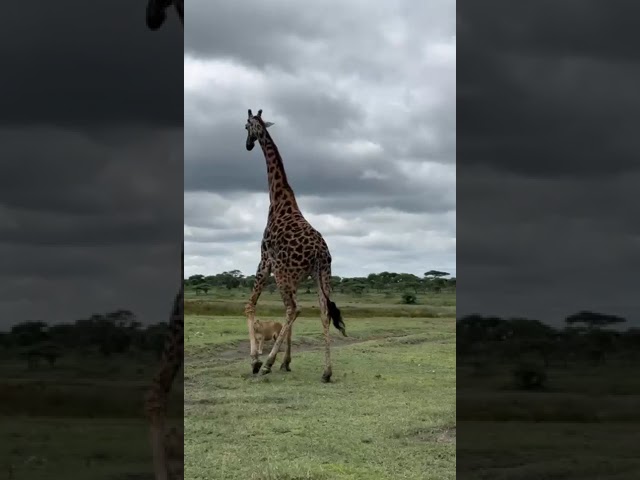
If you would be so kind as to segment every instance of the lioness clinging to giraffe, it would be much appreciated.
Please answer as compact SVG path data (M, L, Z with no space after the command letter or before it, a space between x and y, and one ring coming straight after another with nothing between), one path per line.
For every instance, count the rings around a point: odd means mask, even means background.
M271 341L272 340L276 340L282 328L282 324L278 322L266 321L263 322L256 318L254 325L254 331L258 346L257 347L259 356L263 353L262 347L265 340ZM291 329L288 329L287 341L290 346L291 340Z
M274 123L262 121L262 109L255 116L248 110L246 149L251 152L257 140L261 146L267 165L270 203L267 223L261 244L261 256L251 297L245 308L250 338L250 354L253 373L258 373L262 366L262 374L269 374L285 336L290 339L292 325L301 312L296 297L297 290L301 282L310 276L317 282L320 309L325 341L325 363L322 380L329 383L332 374L329 327L330 321L346 337L345 325L339 309L331 299L331 256L327 245L321 234L311 226L301 213L293 191L288 182L282 159L275 144L267 130ZM254 330L255 307L268 278L272 272L286 308L286 322L280 332L264 365L259 359ZM290 371L291 355L291 344L288 340L281 370Z

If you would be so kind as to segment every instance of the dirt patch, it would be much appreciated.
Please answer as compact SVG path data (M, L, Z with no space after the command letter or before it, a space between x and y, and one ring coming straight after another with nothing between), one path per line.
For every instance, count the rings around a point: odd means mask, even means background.
M422 428L416 429L409 437L415 440L423 442L448 443L452 443L456 441L456 426L440 426L442 427Z
M436 343L445 344L450 342L446 338L440 337L430 337L411 335L406 336L393 337L386 339L391 343L397 344L416 345L426 343Z
M445 426L430 426L420 427L407 431L397 432L392 435L393 438L420 442L437 443L455 443L456 439L456 426Z
M248 358L250 350L250 342L248 340L238 342L233 349L221 349L215 352L215 355L218 359L231 362ZM324 340L311 337L300 337L292 342L292 354L301 352L321 350L324 349ZM388 338L389 337L374 337L365 339L354 337L334 337L331 341L331 347L334 348ZM262 356L267 356L273 344L265 344ZM285 347L282 344L280 352L284 352Z

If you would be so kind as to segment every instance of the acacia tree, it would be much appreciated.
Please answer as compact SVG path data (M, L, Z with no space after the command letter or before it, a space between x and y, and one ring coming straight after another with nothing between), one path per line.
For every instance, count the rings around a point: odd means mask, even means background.
M426 278L433 279L449 276L449 273L441 271L433 270L431 270L426 272L425 271L424 275Z
M436 270L431 270L424 273L425 278L431 285L433 289L436 293L440 292L442 288L446 286L447 282L443 277L447 277L450 273Z
M23 346L35 344L48 339L47 324L40 321L28 321L13 326L11 330L11 336L16 339L18 344Z
M590 330L592 330L599 327L608 326L625 322L626 319L615 315L605 314L589 311L580 311L565 318L565 322L570 326L576 324L583 324Z

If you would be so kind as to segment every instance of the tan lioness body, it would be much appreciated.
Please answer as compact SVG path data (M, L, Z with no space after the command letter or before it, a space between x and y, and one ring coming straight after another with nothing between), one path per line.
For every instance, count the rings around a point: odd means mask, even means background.
M282 324L278 322L266 321L263 322L256 318L254 325L255 336L257 343L258 354L263 354L262 349L264 341L276 340L282 328ZM287 341L290 342L291 330L288 331Z

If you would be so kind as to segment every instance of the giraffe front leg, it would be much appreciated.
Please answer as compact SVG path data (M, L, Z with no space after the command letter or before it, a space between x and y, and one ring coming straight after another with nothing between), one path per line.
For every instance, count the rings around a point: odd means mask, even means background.
M281 287L281 294L286 307L286 321L277 338L272 348L262 369L262 375L270 373L272 367L275 362L277 354L282 344L283 340L289 336L293 323L299 314L295 294L292 290ZM288 361L290 364L290 347L288 350L289 356ZM287 361L287 357L285 357L285 361Z
M289 338L289 333L291 329L292 323L291 316L287 313L287 320L284 325L274 343L265 363L262 367L261 374L265 375L271 372L271 368L275 362L277 354L278 353L285 338ZM290 371L288 367L288 362L286 367L284 367L287 357L283 362L283 367L280 368ZM290 352L290 349L287 349L287 352ZM288 361L290 364L290 357Z
M247 317L247 324L249 333L250 347L250 353L252 372L254 374L258 373L263 363L258 358L259 353L254 326L255 320L255 313L257 302L271 273L271 269L264 244L262 245L261 259L256 272L256 277L250 298L245 308L245 313Z
M285 353L283 361L281 365L280 370L287 371L291 371L290 367L291 359L291 340L293 324L298 317L301 311L297 304L296 300L296 308L294 317L290 327L287 332L286 336L286 340L287 340Z
M290 366L291 360L291 346L292 324L287 331L286 338L287 341L285 349L285 355L279 370L290 372L291 370Z

